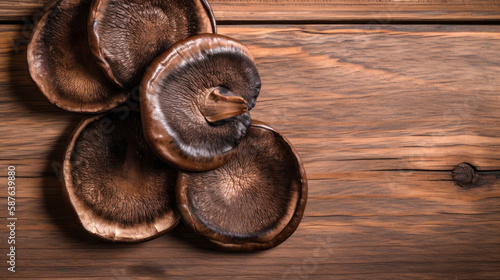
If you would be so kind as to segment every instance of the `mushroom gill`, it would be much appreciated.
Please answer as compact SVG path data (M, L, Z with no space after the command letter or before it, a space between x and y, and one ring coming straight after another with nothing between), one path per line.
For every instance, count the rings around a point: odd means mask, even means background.
M90 31L89 41L92 50L102 68L110 78L123 87L131 89L139 84L144 72L153 59L167 49L176 42L194 35L204 33L216 33L215 20L207 0L94 0L93 3L88 27Z
M175 208L174 188L177 175L177 171L156 157L147 144L143 136L140 115L132 111L128 117L117 113L104 114L85 119L81 122L75 131L67 148L63 170L63 176L66 193L82 224L88 231L104 239L115 241L139 241L151 238L172 228L179 222L179 216Z
M260 91L260 79L254 62L247 47L235 40L224 36L204 34L191 37L177 43L153 61L141 83L141 107L146 138L154 150L161 158L182 170L197 171L211 170L221 166L227 162L233 154L239 141L245 134L251 122L249 111L254 106Z
M294 232L301 220L307 199L307 182L304 169L297 154L289 142L281 135L264 124L252 124L246 136L241 140L236 153L227 164L217 169L204 172L181 172L177 184L176 194L178 206L184 221L197 232L206 237L212 242L224 249L236 251L249 251L274 247L284 241Z
M48 5L49 9L36 26L29 43L27 51L27 59L31 77L50 102L68 111L93 113L105 111L118 105L127 99L129 92L120 88L108 79L96 63L88 44L87 29L87 22L90 6L89 1L81 0L62 0Z

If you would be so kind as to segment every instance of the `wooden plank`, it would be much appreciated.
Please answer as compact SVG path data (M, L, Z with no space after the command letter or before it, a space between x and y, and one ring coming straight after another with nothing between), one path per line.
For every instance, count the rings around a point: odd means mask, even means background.
M388 23L396 21L500 21L500 2L493 0L479 0L475 1L465 0L448 1L442 0L356 0L352 1L346 0L211 0L210 2L217 20L221 22L235 21L242 22L254 21L258 22L275 21L333 21L337 22L348 21L364 21L373 24ZM28 23L39 18L43 11L43 5L49 0L15 0L0 2L0 20L23 21Z
M232 27L221 28L221 33L238 39L247 44L255 57L263 80L263 88L257 108L253 112L253 117L267 122L284 132L298 145L306 163L314 168L309 178L323 178L333 171L359 171L360 166L365 170L400 169L451 170L458 162L467 161L482 169L497 169L500 165L498 120L493 113L500 104L497 92L500 86L497 76L500 70L499 59L495 51L500 43L499 26L385 26L378 30L366 30L356 26L273 26L268 28ZM25 126L33 135L39 134L38 144L52 145L66 141L54 137L62 128L68 133L80 116L54 108L39 94L28 77L24 55L21 50L18 54L1 56L0 81L4 82L1 100L2 118L8 122L14 120ZM6 150L5 158L33 158L32 146L24 145L13 151ZM6 27L2 48L11 48L18 34ZM16 143L18 139L15 134L4 133L4 143ZM51 126L39 121L39 111L46 115ZM324 162L335 162L337 166L327 166ZM9 54L9 49L4 49L2 53ZM20 106L28 112L20 111Z
M290 139L303 159L309 179L310 195L303 222L291 238L275 249L253 254L230 254L218 252L206 246L205 241L182 226L163 237L139 244L114 244L101 242L85 233L64 201L54 168L61 161L68 135L82 115L65 112L49 104L31 82L26 70L22 26L0 26L0 178L8 165L15 165L18 173L18 229L18 272L14 275L0 270L0 277L62 279L70 277L105 279L148 279L155 278L182 279L187 275L194 279L332 279L498 279L500 275L500 183L492 182L476 189L463 190L452 182L450 172L454 165L466 160L482 170L500 170L500 121L495 113L500 104L499 92L500 57L496 54L500 43L500 26L386 25L373 29L358 25L316 25L220 26L220 33L233 37L247 44L254 55L263 83L262 93L251 115L270 124ZM8 231L1 229L0 248L5 248ZM5 198L5 185L1 185L0 197ZM6 220L5 211L0 211L0 220Z

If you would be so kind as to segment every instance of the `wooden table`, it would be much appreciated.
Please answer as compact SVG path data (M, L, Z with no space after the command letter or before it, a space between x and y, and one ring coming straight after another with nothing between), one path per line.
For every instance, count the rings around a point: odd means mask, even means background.
M461 188L452 180L451 171L457 164L468 162L481 171L500 170L500 1L386 0L210 0L219 24L219 33L233 37L247 44L255 57L263 82L262 92L252 116L270 124L290 139L303 159L309 180L309 199L303 221L292 237L275 249L249 254L222 253L209 248L183 224L167 235L141 244L115 244L98 241L85 232L64 202L57 175L69 133L83 115L64 111L49 104L31 81L26 68L25 45L30 33L32 20L40 17L45 0L3 0L0 4L0 192L0 278L151 279L208 279L500 279L500 183L494 174L487 174L478 186L469 189ZM8 237L7 219L7 167L16 167L16 273L7 272Z

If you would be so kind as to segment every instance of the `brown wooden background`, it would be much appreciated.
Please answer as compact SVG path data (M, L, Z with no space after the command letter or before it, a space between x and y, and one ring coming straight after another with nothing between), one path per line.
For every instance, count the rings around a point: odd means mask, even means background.
M500 181L491 181L478 188L463 190L451 180L451 168L462 162L469 162L481 170L500 170L500 1L390 0L211 0L221 33L236 38L249 46L255 57L263 82L262 93L252 115L284 133L296 147L305 164L310 186L309 200L303 221L294 235L276 249L250 254L222 253L209 248L183 225L165 236L141 244L110 244L96 240L84 232L62 200L60 185L54 169L58 169L69 132L83 115L65 112L49 104L31 82L26 69L25 44L30 34L30 21L40 17L44 0L1 0L0 5L0 176L0 278L18 278L173 279L258 279L500 279ZM17 273L7 272L7 165L15 165L17 174Z

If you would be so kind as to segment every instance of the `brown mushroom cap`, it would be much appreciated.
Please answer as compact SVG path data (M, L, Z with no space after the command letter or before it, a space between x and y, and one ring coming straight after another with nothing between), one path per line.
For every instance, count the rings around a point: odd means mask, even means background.
M235 40L221 35L204 34L191 37L177 43L152 62L141 83L141 108L146 139L154 150L161 158L182 170L195 171L202 171L214 169L226 163L234 153L239 141L245 134L252 121L248 112L255 104L260 91L260 79L254 62L247 47Z
M215 20L211 8L206 0L93 0L89 26L90 33L89 40L93 52L102 67L110 78L123 87L131 89L139 85L141 77L149 64L154 58L166 50L174 43L190 36L203 33L216 33Z
M181 171L177 184L176 194L178 207L184 221L197 232L206 237L212 242L224 249L236 251L249 251L274 247L288 238L297 228L303 215L307 197L307 181L304 168L296 152L287 139L266 125L260 124L252 124L246 136L241 140L236 153L226 165L211 171L195 173Z
M136 242L152 238L173 228L178 222L180 218L175 205L175 183L177 175L177 171L156 157L147 144L143 136L141 122L139 113L131 112L129 116L115 113L104 114L84 119L76 129L67 148L63 168L63 175L65 191L84 228L91 233L101 238L112 241Z
M80 112L101 112L114 107L125 101L130 93L122 89L109 80L96 63L88 45L87 26L87 20L90 7L89 1L81 0L62 0L56 3L50 2L49 9L36 26L27 49L27 59L31 76L43 94L54 104L69 111Z

